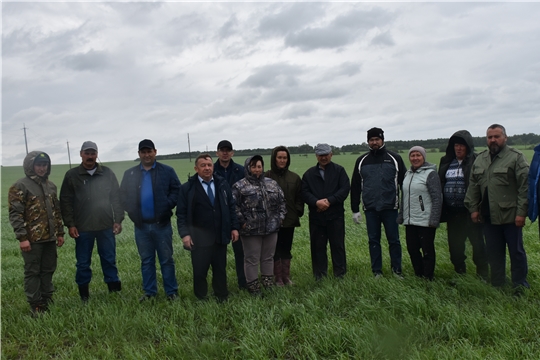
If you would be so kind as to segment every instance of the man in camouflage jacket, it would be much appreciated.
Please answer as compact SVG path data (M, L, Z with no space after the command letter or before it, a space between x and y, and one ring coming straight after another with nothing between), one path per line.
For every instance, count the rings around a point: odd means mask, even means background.
M24 289L33 314L37 314L47 310L47 305L51 302L54 289L52 282L52 277L57 265L57 253L56 246L61 247L64 242L64 233L56 186L48 179L51 169L50 157L45 153L40 151L33 151L28 154L24 160L23 165L26 177L18 180L9 190L9 215L10 221L20 245L25 265Z

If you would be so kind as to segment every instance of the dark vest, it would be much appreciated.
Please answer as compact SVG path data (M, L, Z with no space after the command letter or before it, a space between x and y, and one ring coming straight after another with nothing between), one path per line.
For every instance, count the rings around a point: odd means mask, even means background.
M193 210L192 219L193 229L192 240L195 246L204 247L211 246L215 243L220 241L222 228L221 227L221 208L219 205L220 195L216 185L214 207L210 202L209 198L203 187L197 179L195 186L195 190L193 202Z

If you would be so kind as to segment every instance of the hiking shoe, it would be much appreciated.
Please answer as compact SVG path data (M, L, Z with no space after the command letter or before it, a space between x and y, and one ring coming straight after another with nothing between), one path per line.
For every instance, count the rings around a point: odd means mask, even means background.
M174 301L178 299L179 298L178 294L175 293L167 295L167 300L170 301Z
M393 272L393 276L397 279L399 280L403 280L404 278L402 274L397 272Z
M383 274L381 273L374 273L374 278L377 280L384 278Z

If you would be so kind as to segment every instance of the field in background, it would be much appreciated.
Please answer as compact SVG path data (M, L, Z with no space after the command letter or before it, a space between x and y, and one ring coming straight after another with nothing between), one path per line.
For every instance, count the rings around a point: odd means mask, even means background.
M48 314L38 319L31 319L23 290L23 262L8 219L6 196L9 186L24 174L21 167L2 167L1 257L2 351L3 359L246 359L434 359L504 359L540 357L539 317L540 311L540 249L537 223L526 222L524 241L529 260L531 290L519 298L513 297L511 289L497 290L476 279L468 246L468 276L455 276L449 258L444 224L438 231L436 240L437 264L434 283L414 278L405 244L403 227L401 231L405 280L400 281L390 276L388 250L383 236L383 260L386 278L376 281L371 274L365 223L353 225L348 199L346 206L346 238L349 272L344 280L329 279L316 283L312 277L307 216L302 219L302 226L296 230L293 248L292 274L295 286L275 290L262 299L254 299L237 289L231 247L229 251L228 283L231 295L228 303L200 302L193 296L189 253L183 250L175 229L174 248L181 299L173 303L166 302L160 282L160 294L156 302L139 304L137 299L142 295L139 258L133 238L133 225L128 218L123 224L123 232L117 238L118 268L124 286L121 294L109 294L103 282L97 254L93 257L94 276L91 285L91 301L86 307L80 303L74 278L75 270L74 241L68 237L65 246L59 249L59 266L54 278L56 288L55 303ZM291 170L301 174L316 162L314 155L293 156ZM186 160L165 161L175 168L183 183L193 171L193 164ZM357 155L334 155L333 160L345 167L350 175ZM60 188L67 165L53 165L51 180ZM113 168L120 182L125 169L138 163L127 161L105 164ZM441 154L428 152L428 161L438 164ZM531 150L523 152L530 162L533 154ZM265 167L269 169L269 158L265 157ZM235 158L242 164L245 158Z

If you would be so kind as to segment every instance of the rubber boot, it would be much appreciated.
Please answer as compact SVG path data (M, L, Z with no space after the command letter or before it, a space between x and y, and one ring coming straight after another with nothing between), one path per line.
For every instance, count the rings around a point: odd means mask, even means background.
M85 284L83 285L79 285L78 290L79 288L79 292L81 299L84 303L88 302L89 296L89 284Z
M249 282L246 284L248 291L251 295L255 297L259 297L262 295L261 290L261 286L258 278L256 280Z
M281 259L276 259L278 260L274 260L274 279L275 285L280 287L284 286L284 283L282 279L282 263Z
M290 278L290 267L291 259L283 259L281 260L282 266L282 280L285 286L286 285L294 285Z
M119 281L115 282L107 283L108 289L109 289L109 293L116 292L122 291L121 290L121 283L122 282Z

